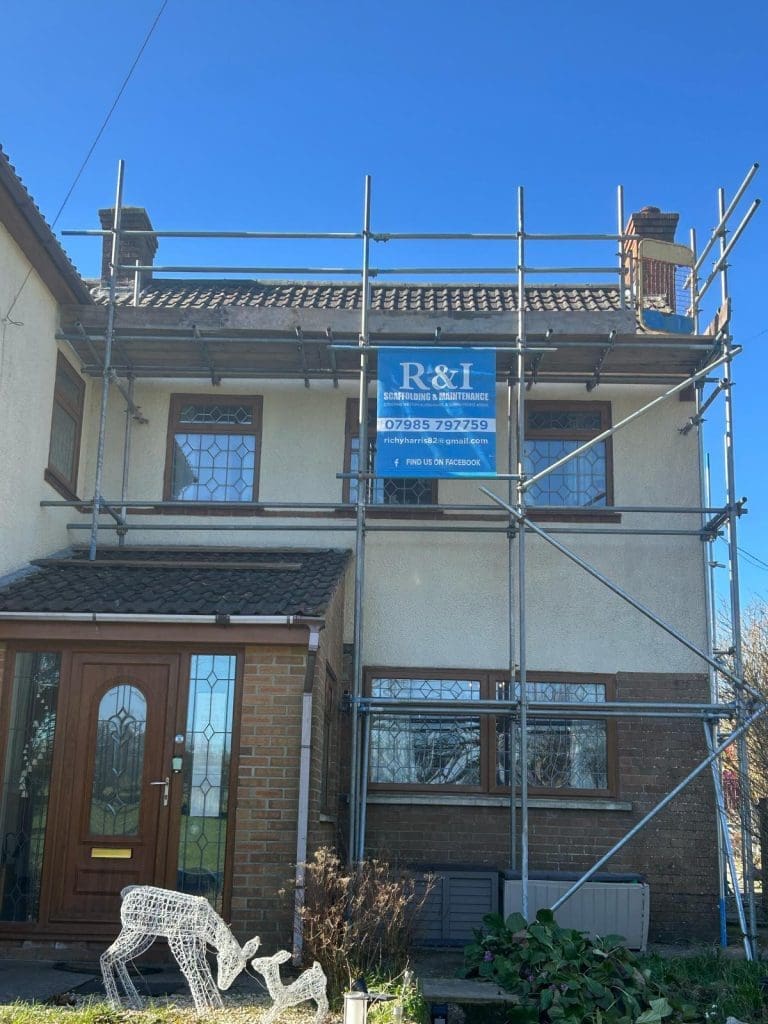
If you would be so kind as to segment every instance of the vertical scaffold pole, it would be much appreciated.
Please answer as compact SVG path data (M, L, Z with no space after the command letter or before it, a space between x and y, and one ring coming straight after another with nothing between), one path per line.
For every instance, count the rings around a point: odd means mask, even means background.
M712 770L716 800L716 835L718 878L718 902L720 945L727 948L726 865L718 791L720 764L713 761ZM706 619L706 653L714 661L715 639L713 612L714 600L711 563L713 556L712 539L701 543L703 562ZM695 387L695 411L697 428L700 505L702 509L709 507L709 489L708 466L705 457L703 426L701 416L704 382L699 380ZM699 312L697 302L698 278L696 269L697 255L697 241L696 232L693 227L690 231L690 244L693 260L689 279L690 305L694 335L699 335ZM713 704L719 703L719 677L711 663L708 668L710 700ZM707 515L703 511L700 520L702 527L706 525ZM705 734L709 736L705 723Z
M515 540L518 529L514 516L510 513L508 519L507 544L508 564L507 578L508 594L508 672L508 698L513 699L516 674L516 645L515 640L516 626L514 585L515 563ZM518 729L516 716L511 716L507 719L509 760L508 769L508 780L510 788L509 807L509 866L513 871L517 869L517 798L516 789ZM508 471L512 473L516 458L514 446L517 426L514 375L510 368L507 378L507 459ZM508 504L512 506L515 495L511 478L508 483ZM518 382L518 389L523 385Z
M358 703L363 691L363 607L365 540L365 514L368 480L367 476L368 428L368 325L370 301L370 261L371 175L365 176L361 293L361 326L359 339L360 363L358 425L358 467L356 505L354 613L353 696L351 726L349 824L349 854L353 862L362 859L364 837L358 834L358 824L361 820L360 805L366 798L366 792L360 792L360 715Z
M725 396L725 468L727 499L729 512L727 528L729 557L730 611L733 651L734 673L740 680L743 676L743 658L741 632L741 621L736 492L735 475L732 362L732 342L728 328L724 338L725 353L728 357L723 365L723 377ZM737 740L743 883L746 888L748 912L749 938L753 958L758 955L756 910L754 888L754 869L752 852L751 795L749 772L748 741L743 732ZM724 257L726 248L726 230L724 225L720 233L719 245L722 264L720 269L721 303L725 308L728 300L728 286L727 267ZM721 187L718 191L718 207L719 223L723 221L725 213L725 192ZM737 689L736 698L739 709L739 721L743 720L743 692Z
M625 248L623 239L624 227L624 191L622 185L617 185L617 230L619 250L618 252L619 272L619 304L621 309L624 309L626 298L626 284Z
M95 560L98 540L99 517L101 509L105 446L105 437L110 383L112 348L114 332L115 306L120 244L121 217L124 175L124 160L119 160L118 167L115 204L112 233L107 316L105 334L104 358L99 426L89 550L89 560Z
M745 957L748 961L754 959L739 883L738 874L722 787L720 763L718 758L711 761L711 769L716 801L718 833L719 844L727 861L734 890L737 914L745 948ZM710 756L716 748L717 742L712 733L715 727L704 721L705 739Z
M133 405L135 378L131 376L128 383L128 399L126 407L124 433L122 479L121 484L121 518L125 523L127 515L127 509L125 502L127 498L131 448L133 417L134 413ZM126 534L125 530L119 530L118 535L118 546L124 546Z
M516 434L517 456L516 509L519 516L517 535L518 561L518 592L517 596L518 614L519 699L520 777L520 820L522 912L527 921L529 912L528 899L529 855L528 782L527 681L525 578L525 498L524 475L525 401L525 350L526 338L525 307L525 230L523 186L518 187L518 254L517 269L518 291L518 341L516 358L517 394L517 419Z

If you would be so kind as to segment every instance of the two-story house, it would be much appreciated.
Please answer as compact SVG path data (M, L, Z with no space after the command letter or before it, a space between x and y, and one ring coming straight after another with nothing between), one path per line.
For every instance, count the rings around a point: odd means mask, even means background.
M472 284L372 284L369 300L361 284L154 277L151 269L116 271L114 303L108 299L114 211L103 211L103 280L83 284L4 156L0 155L0 391L1 457L0 616L3 764L0 809L0 938L15 940L104 939L115 932L118 891L141 881L205 894L227 914L238 934L289 938L292 914L276 897L301 860L322 843L412 866L502 871L519 864L521 810L509 791L520 741L515 716L489 714L488 703L515 701L520 651L514 521L480 486L508 500L519 452L506 407L514 390L519 303L524 302L527 340L522 464L529 475L556 462L706 365L712 339L642 332L626 284L525 286ZM531 872L570 873L588 869L707 753L700 722L692 718L620 716L615 704L709 702L705 664L537 534L526 535L526 696L554 711L527 719L526 843ZM530 518L699 646L707 648L706 577L700 532L701 469L697 431L680 432L694 407L687 388L570 460L527 492ZM498 480L375 477L377 346L428 347L438 343L496 350ZM652 937L713 936L717 921L717 858L711 781L706 773L613 858L610 871L638 874L650 884ZM118 265L151 268L158 243L143 208L123 208ZM677 217L649 208L631 217L626 235L672 241ZM362 307L367 323L366 430L359 429ZM112 378L105 403L101 391L108 337ZM348 710L358 680L364 697L383 702ZM93 537L93 492L102 501Z

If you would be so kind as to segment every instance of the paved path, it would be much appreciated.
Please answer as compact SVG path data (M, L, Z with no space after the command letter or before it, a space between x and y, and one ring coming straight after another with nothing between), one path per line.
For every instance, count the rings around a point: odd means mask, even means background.
M515 998L512 994L503 990L492 982L469 979L431 977L421 979L422 994L427 1002L463 1004L484 1004L514 1002Z
M73 989L93 979L93 974L64 971L55 968L52 963L47 962L6 959L0 961L0 1004L12 1003L17 1000L42 1002L52 997Z

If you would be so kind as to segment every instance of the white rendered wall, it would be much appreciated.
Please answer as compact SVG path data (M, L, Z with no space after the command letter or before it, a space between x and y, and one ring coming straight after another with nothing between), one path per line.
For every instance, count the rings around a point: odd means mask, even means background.
M35 271L30 274L8 319L7 313L30 268L28 260L4 227L0 223L0 456L2 467L0 474L0 577L21 568L31 559L65 547L69 543L65 524L72 517L67 509L40 509L40 499L58 499L62 497L42 478L48 459L57 350L55 336L58 312L56 302ZM75 369L79 368L71 352L67 357Z
M371 517L365 568L365 663L396 666L503 668L508 662L507 542L503 534L377 532L375 527L393 520ZM211 395L262 394L264 406L259 500L338 502L341 496L346 400L356 394L350 381L335 389L325 381L306 389L292 382L258 382L258 387L232 381L217 389L199 382L138 381L134 398L150 422L133 428L128 498L161 499L170 394L181 392ZM530 668L556 671L702 671L702 662L541 539L528 536L527 593L528 661ZM557 537L701 647L705 642L702 547L697 537L642 537L556 533ZM678 433L693 407L673 397L613 437L614 499L617 505L697 506L700 500L696 432ZM282 531L283 518L153 516L166 530L131 532L127 543L354 548L354 520L293 520L311 529ZM113 392L109 421L105 495L119 496L125 403ZM601 388L588 399L611 402L614 423L658 394L661 389L628 387ZM623 514L621 527L697 528L696 515ZM476 481L440 481L440 500L465 503L485 502ZM535 399L584 399L584 390L561 386L536 387ZM505 390L499 387L499 467L506 467ZM261 530L181 531L167 528L190 523L196 525L260 525ZM352 639L352 584L348 585L347 642ZM95 445L89 445L89 475L93 470ZM115 543L115 533L104 531L104 542ZM499 481L494 488L503 496L507 485ZM315 528L322 522L338 528L326 531ZM595 529L610 530L611 524L595 524ZM84 543L85 530L74 538Z

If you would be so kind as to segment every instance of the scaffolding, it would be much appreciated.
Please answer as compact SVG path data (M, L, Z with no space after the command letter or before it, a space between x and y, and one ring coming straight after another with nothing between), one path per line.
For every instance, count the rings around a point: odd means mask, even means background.
M126 228L122 226L124 163L119 162L112 228L62 232L71 236L95 236L112 241L105 321L65 323L57 336L71 345L85 374L102 378L93 498L89 500L43 501L42 506L68 506L90 515L90 523L70 522L69 529L89 531L89 558L96 558L100 531L114 532L122 545L129 531L354 531L354 664L350 708L351 734L348 852L355 862L365 856L370 726L375 715L490 716L508 720L512 739L509 809L510 867L520 863L523 914L528 917L529 849L528 722L567 710L568 717L700 719L708 754L553 904L555 911L694 780L709 770L715 794L721 940L725 945L726 870L731 879L746 957L758 956L747 731L768 709L763 695L743 679L737 529L746 501L738 498L735 479L732 363L741 350L731 339L727 260L760 203L754 199L731 234L729 226L759 167L754 163L726 207L724 190L718 190L718 220L700 254L692 231L685 274L675 285L689 297L684 312L691 325L690 333L638 333L634 321L643 311L637 243L642 240L625 229L623 188L616 189L617 231L591 234L536 234L526 229L524 190L517 191L517 229L509 233L381 233L371 227L371 178L365 177L362 230L349 232L181 231ZM372 280L387 275L404 278L511 278L517 289L516 329L495 333L485 344L497 353L497 379L506 383L509 472L488 477L479 489L491 503L417 505L419 511L460 511L476 518L471 524L410 522L402 524L369 521L368 483L375 478L361 456L356 472L336 475L357 482L354 502L238 502L238 510L279 512L281 523L171 524L141 520L135 514L189 509L187 501L128 500L128 470L133 423L143 418L133 398L137 378L192 377L298 380L308 388L314 380L359 382L357 439L360 453L368 452L368 398L378 350L394 340L370 330ZM363 686L364 596L367 534L380 531L499 533L508 539L507 565L509 680L519 682L513 700L446 701L366 697ZM709 702L614 702L560 704L529 699L526 611L527 540L538 537L691 652L708 668ZM701 492L698 506L610 506L610 512L697 516L698 528L620 527L570 524L543 528L532 518L528 492L537 482L679 393L694 388L696 410L679 432L697 430ZM133 275L133 305L138 307L143 273L284 275L316 281L335 277L360 281L359 327L294 328L230 329L165 324L161 332L117 325L118 279ZM706 646L701 648L556 537L557 533L699 537L705 598ZM589 392L606 383L661 385L665 390L641 407L538 472L526 475L524 452L526 395L537 383L578 383ZM230 239L357 242L362 247L360 264L350 267L153 265L121 262L121 244L129 238ZM632 315L632 328L592 338L530 329L526 307L527 280L536 276L577 277L587 274L617 278L618 309ZM371 261L372 246L393 241L481 241L517 251L512 265L484 267L375 267ZM537 242L610 242L618 245L618 262L611 266L539 266L528 264L528 247ZM719 399L724 403L725 505L711 504L702 430L704 413ZM103 494L106 428L110 390L115 387L126 403L121 494L110 498ZM713 541L724 534L728 545L730 649L716 650ZM720 755L736 743L740 786L741 865L737 865L721 782ZM408 345L480 345L476 336L436 331L409 331ZM704 295L719 281L721 301L711 322L702 333L699 322ZM308 512L329 513L342 509L351 515L348 522L284 522ZM705 262L714 249L715 261L701 282ZM523 765L516 794L516 766ZM747 895L742 901L740 875Z

